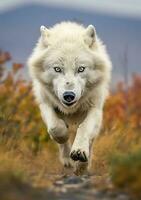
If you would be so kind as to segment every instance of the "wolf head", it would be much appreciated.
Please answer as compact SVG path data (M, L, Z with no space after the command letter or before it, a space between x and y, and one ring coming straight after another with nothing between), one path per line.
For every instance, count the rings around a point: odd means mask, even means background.
M109 78L107 72L110 67L110 62L104 47L98 38L94 26L90 25L86 28L77 24L73 23L62 23L57 25L50 29L43 26L40 27L41 36L33 54L32 55L29 60L29 66L31 66L31 75L35 78L49 90L65 107L72 107L76 105L80 100L84 96L89 94L93 89L95 87L104 81L104 80Z

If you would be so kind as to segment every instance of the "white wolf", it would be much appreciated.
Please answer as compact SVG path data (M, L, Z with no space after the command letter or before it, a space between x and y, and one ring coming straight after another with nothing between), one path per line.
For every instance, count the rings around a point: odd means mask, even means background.
M41 36L33 52L28 61L28 65L33 83L33 90L40 108L43 120L47 126L50 137L58 143L61 160L65 167L74 164L76 173L89 169L91 157L92 142L99 133L102 121L103 105L108 94L108 90L111 73L111 62L105 47L97 36L94 26L90 25L86 28L82 25L77 24L73 22L62 22L49 29L44 26L40 27ZM68 125L75 124L75 129L76 135L72 144L70 144Z

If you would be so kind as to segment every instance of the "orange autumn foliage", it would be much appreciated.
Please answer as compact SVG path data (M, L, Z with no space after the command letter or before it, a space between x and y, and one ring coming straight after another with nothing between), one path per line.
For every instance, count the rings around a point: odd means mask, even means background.
M39 111L32 94L31 84L30 82L23 79L20 73L22 73L23 64L13 63L11 69L7 70L5 66L6 62L10 60L11 56L8 53L0 52L0 108L0 140L2 140L7 137L13 138L20 139L30 140L36 150L38 150L38 147L41 140L48 140L48 136L46 130L46 129L41 119Z

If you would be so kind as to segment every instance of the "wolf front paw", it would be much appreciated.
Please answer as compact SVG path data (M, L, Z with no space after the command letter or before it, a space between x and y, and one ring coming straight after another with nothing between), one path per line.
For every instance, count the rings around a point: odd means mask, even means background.
M75 161L88 162L88 154L85 150L79 149L75 150L72 150L72 152L70 154L71 159Z
M57 142L61 144L65 143L68 139L68 130L63 120L59 119L61 120L57 120L59 121L51 127L50 127L48 131L50 136L51 136L51 138L55 140Z

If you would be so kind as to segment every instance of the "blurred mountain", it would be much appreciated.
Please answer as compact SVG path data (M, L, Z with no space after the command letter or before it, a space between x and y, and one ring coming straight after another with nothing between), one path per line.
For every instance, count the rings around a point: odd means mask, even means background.
M40 34L39 29L41 25L51 26L56 23L66 20L71 20L79 22L86 24L84 25L92 24L96 27L97 33L107 46L107 48L111 56L113 63L114 68L113 73L113 80L115 81L122 78L125 70L128 66L130 76L132 72L141 72L141 61L140 57L141 51L141 19L136 19L117 17L105 14L102 14L94 12L83 12L80 10L74 10L66 8L36 5L26 5L18 8L4 13L0 15L0 48L9 51L13 56L14 61L21 62L25 63Z

